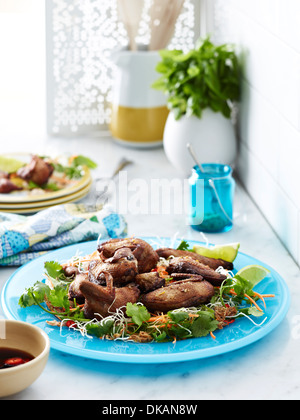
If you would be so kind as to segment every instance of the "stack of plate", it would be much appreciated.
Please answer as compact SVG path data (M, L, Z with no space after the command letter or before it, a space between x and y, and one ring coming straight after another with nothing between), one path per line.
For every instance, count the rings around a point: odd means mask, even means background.
M33 213L56 205L74 202L83 199L89 192L92 185L92 177L88 169L86 169L84 175L74 184L58 191L48 192L31 192L25 191L15 192L8 194L0 194L0 212L6 212L24 214Z

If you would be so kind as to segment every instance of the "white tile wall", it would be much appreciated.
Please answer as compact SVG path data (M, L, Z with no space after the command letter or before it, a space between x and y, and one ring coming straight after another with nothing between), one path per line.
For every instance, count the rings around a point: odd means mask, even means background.
M235 42L240 48L244 67L242 89L243 93L240 114L240 151L237 164L238 174L249 193L291 254L300 266L300 0L215 0L215 20L214 37L217 42Z

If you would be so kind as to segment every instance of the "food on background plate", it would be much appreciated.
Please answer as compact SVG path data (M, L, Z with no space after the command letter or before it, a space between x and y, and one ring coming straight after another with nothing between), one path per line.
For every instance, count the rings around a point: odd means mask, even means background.
M29 194L58 191L73 184L85 174L85 168L93 169L97 167L96 163L90 159L81 155L69 157L66 162L61 158L52 158L35 155L31 155L29 162L25 162L4 156L0 156L0 194L7 194L15 192L25 191Z
M47 323L62 328L66 326L83 334L113 340L119 339L140 342L164 342L210 335L215 339L214 332L231 324L238 318L245 317L249 319L263 316L264 311L256 302L260 300L266 306L265 299L274 295L261 295L253 290L254 286L267 277L270 272L265 268L257 265L244 267L234 275L233 261L227 261L210 257L199 258L200 255L190 248L186 241L182 241L177 249L167 248L154 249L147 241L137 238L110 239L100 244L92 254L83 256L76 256L65 262L49 261L45 263L45 281L38 281L31 287L25 290L19 300L19 305L24 308L36 304L52 316Z

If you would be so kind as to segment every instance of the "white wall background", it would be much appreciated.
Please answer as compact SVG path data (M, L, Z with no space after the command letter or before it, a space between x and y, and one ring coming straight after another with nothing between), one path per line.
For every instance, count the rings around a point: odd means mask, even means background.
M243 91L240 118L240 150L237 166L238 174L246 188L273 228L296 261L300 264L300 0L215 0L213 28L215 40L219 42L233 42L241 47L241 55L244 64L243 81Z
M45 68L46 64L45 41L45 6L43 0L0 0L0 120L0 151L14 151L14 143L23 139L23 152L28 149L37 150L46 133L46 99Z

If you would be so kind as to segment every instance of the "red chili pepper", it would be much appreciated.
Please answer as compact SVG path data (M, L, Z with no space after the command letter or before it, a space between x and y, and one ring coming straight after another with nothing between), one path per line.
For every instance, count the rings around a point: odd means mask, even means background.
M66 322L66 326L69 327L70 327L76 324L74 321L69 320L69 321Z
M25 363L29 361L29 359L23 359L19 357L14 357L16 358L10 358L5 360L4 364L7 366L11 366L11 367L20 365Z

